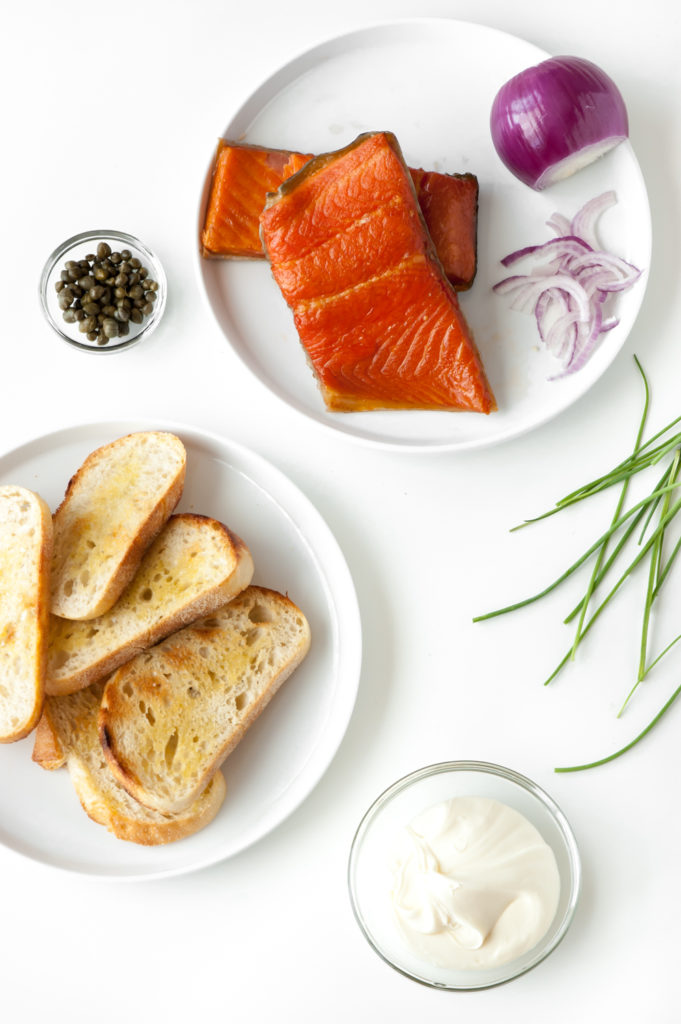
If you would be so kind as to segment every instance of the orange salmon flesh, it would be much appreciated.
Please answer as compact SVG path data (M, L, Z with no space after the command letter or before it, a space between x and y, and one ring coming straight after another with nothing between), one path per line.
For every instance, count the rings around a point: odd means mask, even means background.
M337 411L401 408L465 410L487 413L497 408L476 345L438 258L417 201L413 180L392 132L365 133L344 149L314 158L270 195L260 218L262 240L275 279L291 309L298 334L318 380L327 408Z

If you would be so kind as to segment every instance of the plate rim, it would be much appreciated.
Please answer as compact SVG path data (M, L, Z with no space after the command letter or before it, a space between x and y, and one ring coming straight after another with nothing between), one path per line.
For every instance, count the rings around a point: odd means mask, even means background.
M309 549L321 581L330 596L329 621L343 643L343 663L333 664L337 682L343 668L342 687L334 686L334 696L341 694L341 716L334 702L334 715L325 715L305 764L285 792L294 794L276 816L260 829L251 828L245 842L223 853L211 851L189 863L152 866L148 872L135 866L119 871L69 863L66 857L55 861L43 850L41 856L0 836L0 847L10 855L48 870L86 879L125 883L161 880L190 874L227 861L265 839L301 806L322 780L336 756L348 729L356 704L361 678L363 655L362 623L358 598L352 574L339 543L325 519L305 492L270 460L250 447L216 432L177 419L134 417L65 422L51 431L35 432L12 447L0 449L0 476L5 475L5 463L12 458L21 459L31 448L55 440L57 444L102 435L114 438L136 430L168 430L196 445L208 445L212 453L238 463L238 470L269 497L280 512L295 520L289 507L266 485L271 479L306 512L323 538L333 565L331 575L341 574L340 586L331 583L317 552L301 529L300 535ZM300 784L310 759L317 757L310 777ZM124 842L112 836L112 842Z
M214 262L201 257L200 234L210 185L214 148L205 170L195 214L194 270L201 295L212 320L232 354L258 384L271 396L306 422L355 444L383 451L398 451L406 455L482 451L512 441L546 425L580 401L605 375L622 351L634 327L647 291L652 252L652 216L645 178L631 142L628 138L618 147L627 150L632 170L639 183L646 221L645 259L631 311L631 321L627 331L603 363L597 375L584 386L537 418L509 426L500 433L462 439L444 437L428 440L384 437L346 428L342 420L331 419L332 414L321 405L318 411L305 408L303 404L269 383L224 330L213 308L204 272L204 264ZM344 47L381 32L393 32L411 27L435 30L442 25L463 27L467 31L478 32L510 45L521 45L535 51L537 61L549 58L552 54L533 42L508 31L474 21L438 16L406 16L401 18L384 19L329 35L288 55L277 66L231 109L222 136L227 138L230 128L249 116L249 124L239 126L242 135L248 131L250 122L263 108L261 97L271 101L279 95L280 87L294 83L304 71L317 66L320 59L328 59L330 47ZM444 411L435 415L454 415Z

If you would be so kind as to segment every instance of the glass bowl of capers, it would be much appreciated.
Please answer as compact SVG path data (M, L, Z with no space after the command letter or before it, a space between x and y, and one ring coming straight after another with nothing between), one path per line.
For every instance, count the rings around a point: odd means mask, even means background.
M166 280L162 266L151 250L133 236L122 232L101 230L79 233L61 244L49 257L41 275L40 292L43 309L47 320L59 336L72 346L84 351L103 353L119 352L131 348L152 333L162 318L166 300Z

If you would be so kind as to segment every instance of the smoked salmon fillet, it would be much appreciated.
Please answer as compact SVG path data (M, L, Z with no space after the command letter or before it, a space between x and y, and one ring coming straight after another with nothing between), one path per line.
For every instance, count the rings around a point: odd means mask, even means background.
M291 309L299 337L314 370L327 408L334 411L404 408L463 410L488 413L497 407L479 355L453 289L436 254L417 201L413 181L394 134L387 132L364 133L344 149L315 157L270 195L260 218L262 240L275 279Z
M212 180L201 237L201 253L206 258L264 258L259 231L259 216L265 205L268 192L274 192L289 176L296 173L312 156L294 151L271 149L220 139L216 151ZM466 290L473 284L477 264L477 235L478 181L474 174L448 174L420 169L410 169L421 211L446 274L456 290Z
M243 144L233 144L220 139L216 155L210 194L201 238L202 254L208 257L227 256L256 259L264 258L259 230L259 216L264 206L267 194L276 190L282 182L297 171L310 159L310 155Z

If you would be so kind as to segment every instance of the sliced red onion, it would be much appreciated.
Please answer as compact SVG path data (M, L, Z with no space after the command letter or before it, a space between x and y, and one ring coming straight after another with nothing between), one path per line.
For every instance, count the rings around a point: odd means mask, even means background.
M612 79L592 62L572 56L558 56L544 61L519 73L502 86L493 101L490 123L493 144L501 160L515 176L534 189L541 190L573 174L607 152L628 137L628 117L623 97Z
M546 223L554 230L563 233L545 243L526 246L505 256L500 262L506 267L524 264L529 272L525 274L515 273L493 285L495 293L509 297L511 309L534 315L541 344L561 362L562 370L553 379L575 372L583 366L596 349L603 335L619 323L609 307L618 294L631 287L642 272L624 259L600 249L596 232L598 219L616 200L614 192L608 192L587 202L571 220L556 212ZM580 230L588 237L580 237Z

